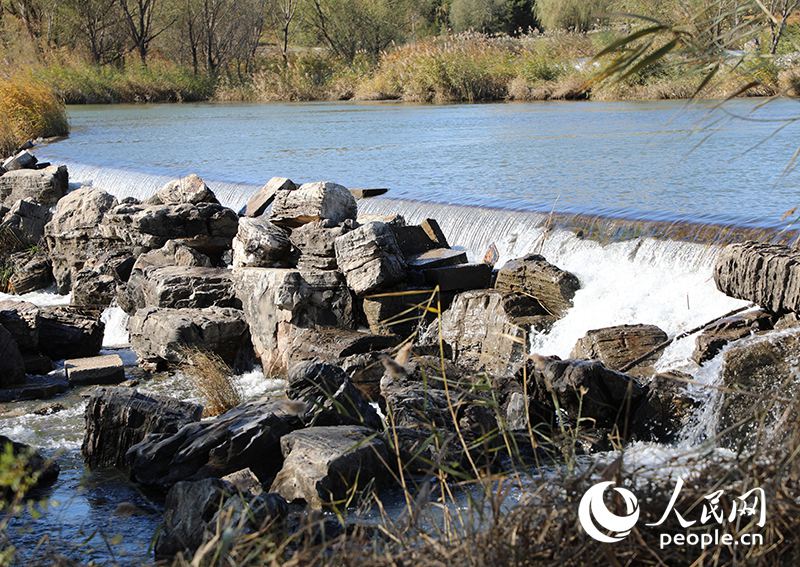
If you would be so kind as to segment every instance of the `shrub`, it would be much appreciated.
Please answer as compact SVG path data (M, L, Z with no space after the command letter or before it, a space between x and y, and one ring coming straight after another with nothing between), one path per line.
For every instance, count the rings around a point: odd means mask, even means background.
M64 105L51 88L27 75L19 74L8 77L0 77L0 153L7 154L12 152L27 140L34 138L66 135L68 131L68 122Z
M192 348L188 348L183 351L183 355L187 362L183 366L183 371L190 379L206 401L204 409L204 416L216 416L242 403L243 397L240 389L232 378L232 371L220 357L212 353Z

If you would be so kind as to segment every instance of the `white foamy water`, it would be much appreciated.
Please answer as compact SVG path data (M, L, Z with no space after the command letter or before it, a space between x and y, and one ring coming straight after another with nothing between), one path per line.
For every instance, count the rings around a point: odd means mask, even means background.
M105 325L103 341L103 347L115 347L129 345L129 340L128 323L129 317L121 308L114 306L105 309L101 316L101 320Z
M63 295L59 295L54 288L49 288L45 290L42 290L20 295L0 293L0 300L25 301L40 306L69 305L71 298L71 294Z

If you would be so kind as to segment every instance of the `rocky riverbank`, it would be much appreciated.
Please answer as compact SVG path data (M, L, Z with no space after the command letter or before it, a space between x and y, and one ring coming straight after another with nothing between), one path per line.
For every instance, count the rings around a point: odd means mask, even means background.
M673 337L650 322L594 329L578 341L568 359L529 353L532 333L544 333L568 313L582 284L579 278L533 253L496 267L491 249L482 262L471 262L433 218L412 225L399 216L359 217L359 192L331 182L296 184L285 178L271 178L238 213L222 205L202 179L193 175L169 183L145 201L119 200L99 187L69 188L67 168L40 164L26 151L4 162L0 183L3 290L18 295L52 286L71 297L69 306L46 307L10 300L0 302L0 401L53 398L71 388L98 385L88 396L82 454L90 469L117 469L140 487L165 498L164 522L154 549L158 558L192 554L224 524L236 534L260 532L270 525L291 532L299 514L350 507L395 486L422 485L432 476L458 481L604 451L635 441L670 443L697 407L690 374L657 371L660 356ZM718 258L714 281L723 293L759 305L697 328L695 360L700 365L722 355L725 392L720 404L720 445L739 448L780 442L780 427L756 429L740 418L744 408L760 423L777 423L784 414L776 412L795 373L796 313L800 308L796 251L784 246L749 243L728 246ZM136 390L154 373L185 368L196 350L215 355L233 371L261 367L264 377L285 379L285 393L247 401L215 417L203 419L203 405ZM104 328L101 313L112 304L127 312L130 344L139 359L134 367L115 354L100 354ZM39 483L53 482L58 472L38 455L28 462Z

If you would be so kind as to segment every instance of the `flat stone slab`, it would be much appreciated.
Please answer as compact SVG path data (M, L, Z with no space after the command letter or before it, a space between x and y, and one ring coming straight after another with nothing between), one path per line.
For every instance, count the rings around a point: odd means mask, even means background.
M418 269L425 269L442 267L463 264L467 264L467 255L466 251L443 248L437 248L416 255L406 260L410 267Z
M350 191L353 196L357 199L367 198L379 196L387 193L390 190L387 188L351 188Z
M69 387L67 380L60 376L48 376L28 376L25 382L12 388L8 388L0 389L0 403L39 399L48 399L56 396L66 391Z
M124 365L120 356L116 354L69 360L65 361L65 368L67 377L70 384L114 384L119 383L125 380Z

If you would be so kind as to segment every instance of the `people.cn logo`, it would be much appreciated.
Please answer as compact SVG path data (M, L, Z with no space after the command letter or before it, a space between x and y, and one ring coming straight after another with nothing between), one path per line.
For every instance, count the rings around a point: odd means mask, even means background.
M624 488L616 487L612 489L621 496L626 508L626 515L619 516L609 511L604 499L605 490L614 483L609 481L599 483L591 487L583 496L579 505L579 520L585 532L595 540L606 543L613 543L621 541L629 534L639 518L640 511L636 496L630 491Z

